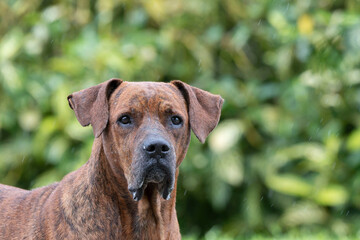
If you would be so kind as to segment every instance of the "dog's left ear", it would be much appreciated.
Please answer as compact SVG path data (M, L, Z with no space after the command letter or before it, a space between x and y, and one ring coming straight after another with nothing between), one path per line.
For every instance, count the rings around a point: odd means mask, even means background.
M92 125L94 134L96 138L99 137L107 125L109 117L109 108L108 101L111 94L123 81L119 79L110 79L110 80L89 88L76 92L72 94L67 97L70 107L73 109L78 120L82 126L87 126L90 124Z
M170 82L173 84L180 90L184 97L188 105L190 124L191 128L196 136L200 141L200 142L204 143L206 138L212 130L216 127L218 123L220 118L222 105L224 100L219 96L189 85L178 80L175 80Z

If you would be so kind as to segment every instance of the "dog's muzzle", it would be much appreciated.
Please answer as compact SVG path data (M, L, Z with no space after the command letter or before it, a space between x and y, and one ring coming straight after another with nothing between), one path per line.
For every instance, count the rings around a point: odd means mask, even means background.
M173 147L163 138L147 138L140 146L141 150L137 152L137 156L132 165L132 181L129 182L129 190L132 194L134 200L138 201L142 198L145 189L149 183L153 183L157 184L157 189L160 195L166 200L170 199L172 191L174 187L176 163L176 159Z

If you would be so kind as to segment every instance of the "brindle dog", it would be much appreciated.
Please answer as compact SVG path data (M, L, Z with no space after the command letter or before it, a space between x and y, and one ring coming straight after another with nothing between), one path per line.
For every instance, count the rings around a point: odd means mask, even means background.
M172 239L181 239L175 207L176 187L180 164L184 158L188 148L191 128L200 141L204 142L209 133L214 129L219 120L223 101L221 97L188 85L180 81L165 83L142 82L136 83L124 82L119 79L111 79L101 84L72 94L68 98L69 104L82 126L92 125L95 138L90 159L79 169L67 175L58 183L28 191L0 184L0 239L7 239Z

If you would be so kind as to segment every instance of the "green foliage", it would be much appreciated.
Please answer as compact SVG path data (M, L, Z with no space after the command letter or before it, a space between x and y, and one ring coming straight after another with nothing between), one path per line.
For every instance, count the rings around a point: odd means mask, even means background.
M181 167L177 200L177 209L182 232L189 239L242 239L244 235L252 239L268 239L259 235L275 236L290 231L288 239L307 239L306 231L319 239L339 239L359 235L360 191L360 112L360 57L360 6L356 0L334 1L330 0L312 1L308 0L284 1L190 0L115 1L109 0L79 1L3 0L0 6L0 182L29 189L58 181L66 174L82 165L89 157L93 138L91 128L82 128L67 104L66 98L68 94L114 77L119 77L128 81L166 81L178 79L222 96L225 100L221 122L203 146L193 136L188 154ZM304 236L292 237L291 232L306 228Z

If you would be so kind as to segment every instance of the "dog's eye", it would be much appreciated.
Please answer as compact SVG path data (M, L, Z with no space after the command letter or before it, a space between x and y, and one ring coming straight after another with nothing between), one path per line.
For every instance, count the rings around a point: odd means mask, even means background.
M121 116L118 120L119 123L126 125L131 123L131 118L127 115L123 115L125 116Z
M175 116L171 117L171 120L174 125L180 125L182 123L182 119L178 116Z

